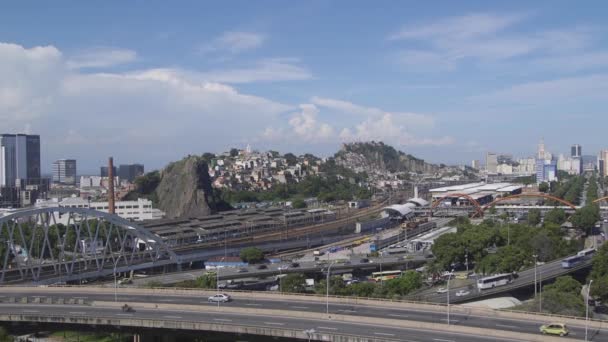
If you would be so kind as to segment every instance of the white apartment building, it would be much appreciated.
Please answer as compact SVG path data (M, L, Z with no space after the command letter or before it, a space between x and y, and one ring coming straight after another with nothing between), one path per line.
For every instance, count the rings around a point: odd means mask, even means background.
M115 203L115 213L122 218L133 221L139 221L160 219L164 217L165 213L158 209L152 208L152 201L140 198L136 201L119 201ZM57 199L53 199L45 201L37 201L36 207L54 207L56 206L70 208L88 208L104 212L108 212L108 202L90 202L79 197L71 197L61 200ZM56 222L66 224L68 216L63 214L62 219L66 219L66 222Z

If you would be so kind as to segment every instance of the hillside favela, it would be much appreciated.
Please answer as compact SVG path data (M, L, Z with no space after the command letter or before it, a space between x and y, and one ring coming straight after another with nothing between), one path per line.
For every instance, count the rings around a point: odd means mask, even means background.
M0 7L0 342L217 342L314 341L357 342L608 341L608 144L606 140L608 87L608 41L605 2L525 1L500 2L456 1L175 1L36 2L7 0Z

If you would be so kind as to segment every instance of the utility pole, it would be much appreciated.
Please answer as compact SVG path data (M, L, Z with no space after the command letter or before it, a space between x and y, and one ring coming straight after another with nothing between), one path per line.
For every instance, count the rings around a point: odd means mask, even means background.
M534 298L538 297L537 296L537 259L538 255L534 254L533 256L534 260Z
M588 341L588 331L589 311L589 298L590 290L593 280L590 280L589 284L587 288L586 299L586 313L585 332L585 341Z

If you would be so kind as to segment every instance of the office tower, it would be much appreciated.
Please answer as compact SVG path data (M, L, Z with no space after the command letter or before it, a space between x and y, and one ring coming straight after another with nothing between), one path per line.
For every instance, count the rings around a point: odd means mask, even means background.
M126 165L120 165L119 168L118 175L121 180L126 180L129 182L133 182L135 178L144 174L144 166L140 164L130 164Z
M2 134L0 137L0 187L14 187L17 179L28 180L40 179L40 137L37 135L15 134Z
M582 156L582 147L580 146L581 145L575 144L571 146L571 157L576 158L581 158Z
M486 155L486 169L488 173L492 174L496 174L497 172L498 161L497 154L488 152Z
M480 161L478 160L473 160L471 164L471 167L474 169L478 169L479 171L480 167Z
M53 183L71 185L76 185L76 160L70 159L61 159L53 162L53 175L52 177Z
M103 177L108 177L108 168L107 166L103 166L101 167L100 168L100 176ZM113 175L116 176L117 174L117 169L114 165L113 168Z

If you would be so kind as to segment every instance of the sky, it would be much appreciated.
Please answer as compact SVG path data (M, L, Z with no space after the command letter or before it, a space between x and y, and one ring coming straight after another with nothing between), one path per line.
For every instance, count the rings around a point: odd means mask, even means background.
M53 159L76 158L80 173L94 173L112 155L117 163L143 163L149 171L190 154L217 153L249 144L255 149L331 156L344 142L378 140L432 162L452 164L470 163L473 158L483 160L486 151L532 156L542 136L549 152L568 154L570 144L581 144L586 155L607 147L608 57L608 3L604 1L387 1L103 1L95 2L65 1L41 2L27 1L0 1L0 121L3 132L41 134L43 171L49 171Z

